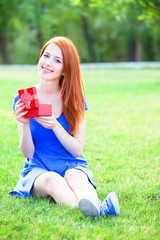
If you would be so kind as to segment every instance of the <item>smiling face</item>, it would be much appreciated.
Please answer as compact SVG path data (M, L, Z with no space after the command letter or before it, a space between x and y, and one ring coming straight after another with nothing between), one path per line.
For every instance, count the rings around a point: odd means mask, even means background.
M59 80L64 74L64 67L62 51L58 45L54 43L50 43L45 49L42 55L39 60L38 65L38 69L41 80L42 79L50 81L56 80L60 81Z

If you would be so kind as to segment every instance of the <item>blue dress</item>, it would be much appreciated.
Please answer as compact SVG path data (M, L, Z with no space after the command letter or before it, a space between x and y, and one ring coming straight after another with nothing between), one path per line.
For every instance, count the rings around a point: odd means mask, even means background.
M96 188L93 182L92 172L88 168L88 164L86 160L83 155L81 155L75 158L65 149L56 136L52 130L44 127L32 118L30 120L30 127L33 140L35 148L35 152L33 158L26 158L24 168L19 177L19 181L18 181L16 186L13 191L9 192L9 194L19 197L31 197L31 190L35 180L38 176L45 172L52 171L57 173L64 177L66 170L73 168L78 169L84 172L87 176L92 185ZM69 126L63 113L57 120L63 127L67 131L69 130ZM13 110L15 109L15 105L19 98L18 94L14 99ZM88 110L87 105L85 101L85 110Z

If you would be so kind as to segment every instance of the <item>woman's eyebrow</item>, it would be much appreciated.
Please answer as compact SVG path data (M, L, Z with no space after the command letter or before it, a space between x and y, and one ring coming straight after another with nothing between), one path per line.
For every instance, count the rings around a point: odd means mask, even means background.
M58 56L54 56L57 58L61 59L62 61L62 58Z
M58 56L53 56L62 60L64 60L62 58ZM50 56L52 55L48 52L44 52L44 53L49 55Z
M51 54L45 51L44 52L44 53L49 55Z

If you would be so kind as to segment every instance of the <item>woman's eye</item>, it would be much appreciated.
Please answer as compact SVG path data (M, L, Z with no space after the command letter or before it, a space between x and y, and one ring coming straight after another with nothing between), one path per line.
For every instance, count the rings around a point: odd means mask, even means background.
M50 57L46 54L42 55L46 58Z
M59 59L55 59L56 64L57 63L61 63L61 62Z

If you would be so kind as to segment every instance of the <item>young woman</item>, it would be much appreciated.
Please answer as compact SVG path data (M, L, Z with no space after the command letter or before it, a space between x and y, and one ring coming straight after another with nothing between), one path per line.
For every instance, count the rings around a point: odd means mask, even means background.
M14 112L18 126L20 141L20 148L23 154L26 158L24 168L20 175L19 180L14 190L8 194L20 197L47 197L51 196L58 204L65 204L72 207L78 207L83 214L89 216L99 216L102 214L119 215L119 204L116 194L112 192L107 197L103 203L100 203L96 192L96 188L93 182L92 174L88 167L87 161L82 154L85 136L85 111L87 107L84 97L84 90L80 72L79 59L76 49L71 40L65 37L56 37L49 40L42 49L38 64L38 69L40 77L40 82L36 86L39 103L50 103L52 106L52 117L47 117L25 118L24 115L28 112L23 110L25 107L17 95L14 100Z

